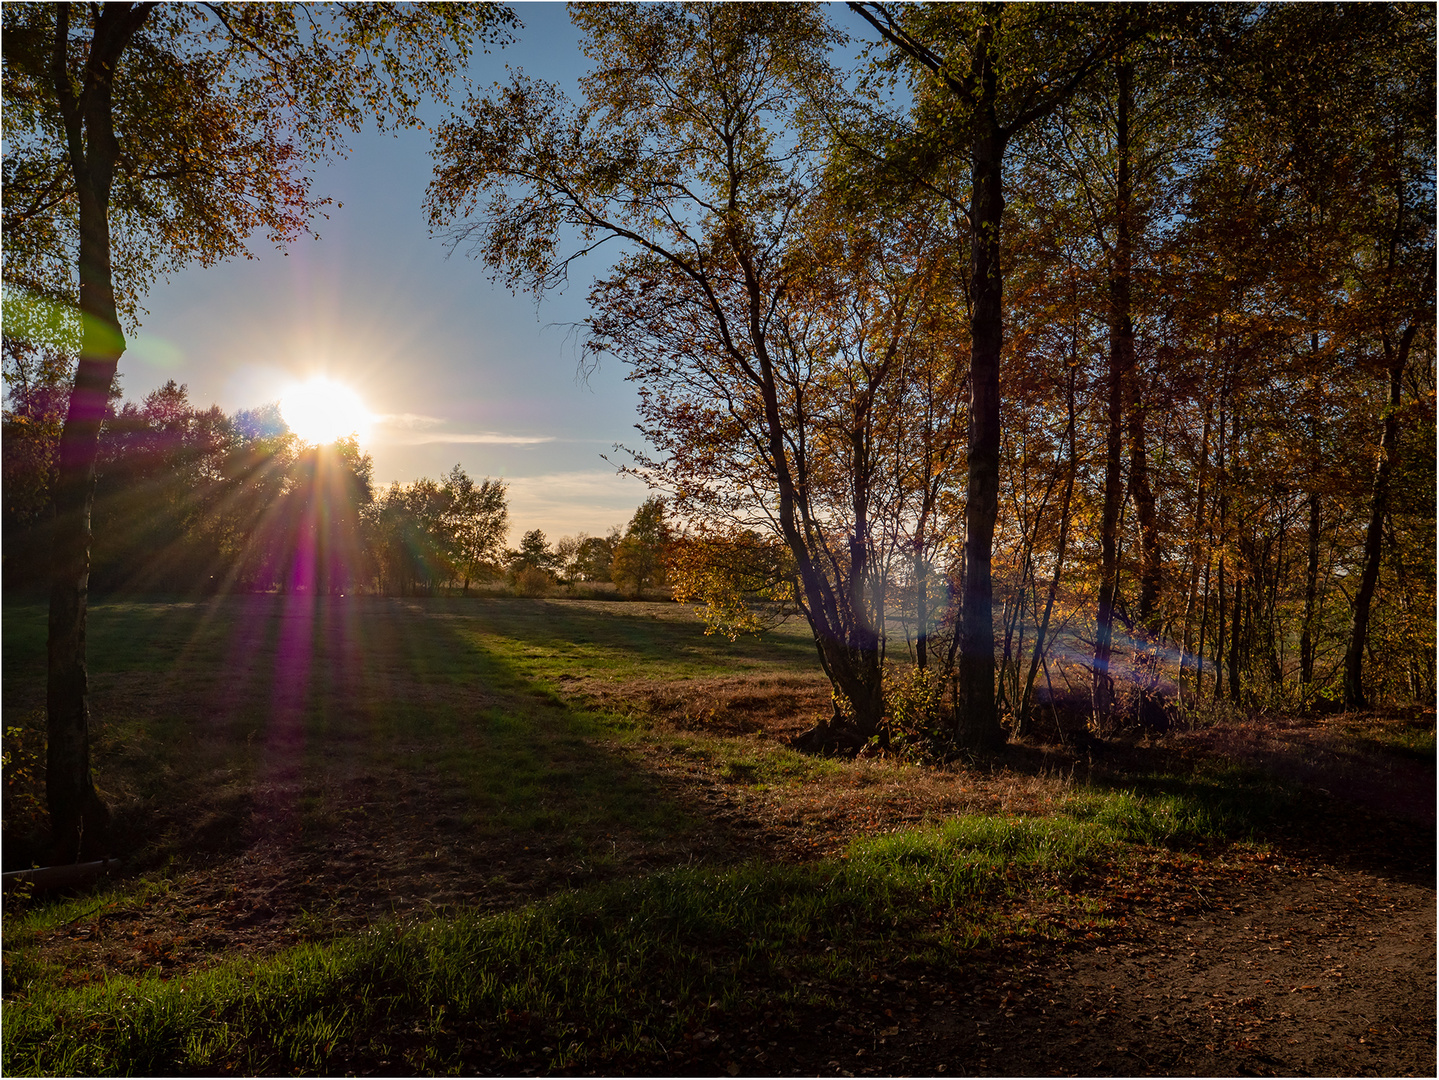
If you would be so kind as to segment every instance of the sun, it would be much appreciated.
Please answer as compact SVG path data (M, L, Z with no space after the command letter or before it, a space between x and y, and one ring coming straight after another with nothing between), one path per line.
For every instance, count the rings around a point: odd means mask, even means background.
M324 377L315 377L291 387L280 399L280 412L293 433L308 445L324 445L352 436L361 439L368 430L372 417L354 388Z

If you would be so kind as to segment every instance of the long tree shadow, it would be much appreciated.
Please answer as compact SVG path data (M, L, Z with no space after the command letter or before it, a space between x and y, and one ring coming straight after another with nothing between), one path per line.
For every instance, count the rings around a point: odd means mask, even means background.
M647 665L693 647L706 665L723 661L719 643L688 627L542 608L530 619L521 604L494 607L373 598L263 595L223 597L196 603L101 602L92 609L90 638L97 772L117 811L114 842L140 866L219 867L244 862L242 894L266 893L252 908L287 918L320 905L374 913L450 904L502 904L569 885L681 863L728 860L743 848L726 827L683 808L657 778L611 742L617 733L603 720L567 705L526 670L519 653L538 642L598 641ZM7 634L7 661L36 650L43 634ZM6 698L24 699L35 687L8 684Z
M1431 819L1421 814L1385 813L1341 790L1331 791L1308 781L1310 773L1275 755L1256 759L1239 759L1201 752L1172 738L1144 744L1122 739L1091 741L1082 755L1016 744L1000 756L1006 767L1025 773L1062 772L1099 791L1134 793L1138 797L1127 820L1116 822L1137 841L1191 850L1235 840L1274 845L1304 859L1352 868L1407 883L1432 886L1435 869L1436 832ZM1421 780L1406 797L1432 800L1435 778L1433 757L1421 764L1405 763ZM1383 772L1382 760L1372 767Z

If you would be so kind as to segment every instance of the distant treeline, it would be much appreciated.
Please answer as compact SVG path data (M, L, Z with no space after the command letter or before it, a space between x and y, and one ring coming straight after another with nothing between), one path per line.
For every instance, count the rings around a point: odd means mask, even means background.
M474 480L457 464L445 477L375 488L371 458L352 440L309 448L289 431L275 404L231 414L190 404L186 387L171 380L138 403L115 401L101 430L96 483L90 587L98 591L191 592L236 591L376 592L414 596L501 580L515 591L534 595L560 583L612 581L629 596L663 585L670 534L660 499L646 501L626 529L614 528L604 537L573 536L551 546L540 529L525 533L517 550L504 546L510 525L504 481ZM47 581L55 456L69 386L62 378L47 377L12 380L3 422L3 564L7 588Z

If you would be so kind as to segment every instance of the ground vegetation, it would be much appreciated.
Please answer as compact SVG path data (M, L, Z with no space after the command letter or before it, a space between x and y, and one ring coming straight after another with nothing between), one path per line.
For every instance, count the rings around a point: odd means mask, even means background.
M97 757L128 857L111 877L71 894L8 892L4 912L4 1069L19 1074L574 1072L698 1074L1328 1073L1430 1074L1434 1061L1434 713L1412 707L1308 718L1271 712L1150 738L1085 736L1082 717L1039 709L1036 744L1011 746L982 767L919 765L896 753L842 760L798 754L784 744L828 709L829 686L802 621L730 642L672 604L510 598L326 596L287 593L95 605ZM46 850L35 767L43 757L44 605L5 603L5 869Z

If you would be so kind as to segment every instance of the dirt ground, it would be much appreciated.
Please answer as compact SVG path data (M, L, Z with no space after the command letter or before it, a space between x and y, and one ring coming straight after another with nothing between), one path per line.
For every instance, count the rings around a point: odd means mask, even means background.
M267 807L315 792L261 792L244 805L196 816L194 832L218 831L214 852L135 908L98 907L53 933L41 948L75 983L156 969L173 975L239 951L260 953L385 919L468 907L501 908L596 880L696 862L722 864L750 858L810 859L839 851L855 834L887 831L955 812L1034 813L1083 772L1148 752L1214 755L1262 763L1315 787L1313 818L1263 852L1233 850L1196 861L1157 857L1150 867L1120 871L1090 886L1118 922L1114 929L1064 947L1036 946L976 954L959 970L900 967L871 986L824 987L846 1006L781 1021L764 1009L721 1017L650 1058L611 1062L602 1072L705 1075L1435 1075L1435 763L1366 751L1340 719L1324 723L1247 725L1170 736L1161 746L1099 745L1084 758L1025 746L988 771L906 769L885 760L861 763L819 783L761 789L664 739L638 742L630 752L663 791L707 824L684 839L658 843L617 835L603 868L565 848L456 834L457 798L413 773L335 775L324 795L341 827L320 841L269 815ZM807 687L797 686L782 709L727 682L647 702L657 724L776 740L796 734ZM476 1073L500 1067L475 1060Z

